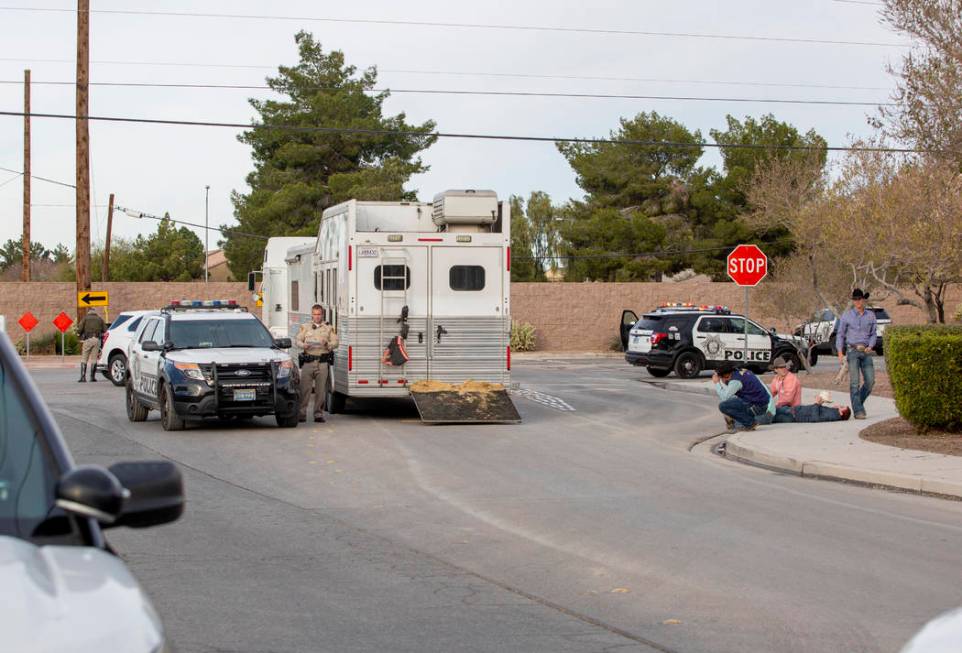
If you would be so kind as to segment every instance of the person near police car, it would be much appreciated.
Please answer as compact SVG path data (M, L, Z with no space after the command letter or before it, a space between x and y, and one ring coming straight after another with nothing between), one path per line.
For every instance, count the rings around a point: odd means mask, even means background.
M103 320L96 312L95 308L89 308L85 316L76 326L77 333L82 343L81 353L80 376L78 382L85 382L86 371L89 364L91 382L96 382L96 363L100 354L103 333L105 332L106 326Z
M333 360L333 351L337 348L339 340L336 332L332 326L324 320L324 310L318 303L311 308L311 322L302 324L295 338L295 343L302 351L300 358L300 376L299 421L305 423L312 390L314 391L314 403L313 414L315 422L325 422L323 414L329 365Z
M834 407L824 405L832 403L831 394L825 390L819 394L814 404L802 405L801 400L802 385L797 375L788 369L787 361L781 356L774 358L771 367L776 374L769 387L776 403L776 410L772 423L782 423L803 422L808 423L847 420L851 414L849 407ZM760 417L757 422L762 423L764 418Z
M852 295L853 306L842 314L839 320L836 346L840 362L847 362L849 371L851 404L855 419L865 419L866 414L864 405L874 386L875 374L872 354L877 342L877 323L874 311L866 310L865 303L870 293L864 293L860 288L854 288Z
M747 431L754 430L761 417L763 423L770 423L775 414L775 401L768 389L753 373L745 369L736 369L732 363L722 363L713 374L712 379L716 393L720 400L719 409L725 417L726 423L730 432L734 432L736 427Z

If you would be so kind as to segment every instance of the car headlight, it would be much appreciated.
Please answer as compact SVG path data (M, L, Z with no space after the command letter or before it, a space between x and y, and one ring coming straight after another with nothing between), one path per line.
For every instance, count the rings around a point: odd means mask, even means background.
M288 378L291 374L293 367L293 361L289 359L278 362L277 374L277 378L280 379Z
M203 381L205 378L202 370L198 364L194 363L189 363L175 362L174 367L182 372L186 377L190 379Z

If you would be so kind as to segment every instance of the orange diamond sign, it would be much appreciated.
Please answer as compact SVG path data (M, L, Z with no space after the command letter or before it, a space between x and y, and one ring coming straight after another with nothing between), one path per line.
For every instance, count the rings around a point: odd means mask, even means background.
M19 318L18 322L25 331L29 333L31 331L39 324L39 320L29 311L28 311Z
M63 311L57 315L53 321L54 326L63 333L73 324L73 320Z

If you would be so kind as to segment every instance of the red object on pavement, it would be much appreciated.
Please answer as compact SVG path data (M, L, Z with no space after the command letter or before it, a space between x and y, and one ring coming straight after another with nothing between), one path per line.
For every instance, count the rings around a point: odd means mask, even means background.
M53 321L54 326L63 333L73 324L73 320L63 311L57 315Z
M756 286L767 274L768 257L756 246L743 244L736 247L729 255L727 259L727 274L738 286Z
M18 322L25 331L29 333L31 331L39 324L39 320L29 311L28 311L19 318Z

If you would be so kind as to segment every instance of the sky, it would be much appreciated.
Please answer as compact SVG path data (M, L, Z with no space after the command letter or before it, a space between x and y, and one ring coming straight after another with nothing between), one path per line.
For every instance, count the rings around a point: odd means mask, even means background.
M805 131L813 127L834 146L871 133L866 121L873 107L778 104L731 101L735 98L885 102L894 84L884 67L900 62L903 39L880 24L875 3L828 0L696 0L652 1L490 0L484 3L367 0L338 4L292 0L271 3L246 0L156 0L139 4L91 0L91 8L260 15L258 19L91 14L91 81L260 85L279 65L296 63L295 32L310 30L326 50L341 49L351 65L378 67L381 88L694 96L727 99L705 101L475 96L395 93L384 104L386 114L404 112L413 124L434 118L440 131L560 137L604 137L617 128L619 118L653 110L676 119L709 140L709 130L724 127L726 114L759 116L769 112ZM245 176L253 169L249 151L232 129L91 122L92 242L103 242L109 193L115 193L118 206L202 224L205 218L205 186L209 186L209 225L234 224L230 193L246 191ZM490 188L504 198L541 190L560 203L583 195L570 168L553 144L442 139L422 154L430 169L409 182L423 201L448 188ZM0 1L0 81L21 82L25 67L33 71L32 111L73 114L74 88L42 85L38 82L75 79L76 13L11 10L21 8L76 8L73 2ZM270 91L90 87L90 114L248 123L256 117L248 97L271 97ZM75 180L74 127L72 120L32 119L32 174L71 183ZM74 190L34 179L32 189L32 241L74 246ZM322 22L311 18L406 20L874 42L888 45L848 45L622 34ZM11 173L0 171L0 242L22 235L22 185ZM0 115L0 167L23 170L23 119ZM114 217L113 235L126 238L155 231L157 223L120 214ZM0 83L0 110L22 111L23 85ZM604 80L507 77L503 74L621 78ZM845 86L851 89L756 86L740 83ZM717 151L707 150L701 164L721 166ZM217 232L210 232L210 247L216 247Z

